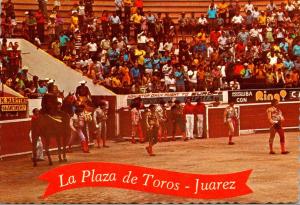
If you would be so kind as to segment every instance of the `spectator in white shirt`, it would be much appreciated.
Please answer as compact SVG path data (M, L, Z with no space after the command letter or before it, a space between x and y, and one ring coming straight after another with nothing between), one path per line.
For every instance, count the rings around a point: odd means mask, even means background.
M248 11L251 11L251 14L254 10L254 6L251 2L251 0L248 0L248 3L244 5L244 10L246 14Z
M208 31L207 28L208 22L205 16L203 15L205 14L201 14L201 15L198 20L199 31L200 30L201 30L203 27L204 31Z
M111 16L110 17L111 29L112 33L112 37L114 37L118 36L120 30L120 26L121 22L119 15L118 17L116 12Z
M286 6L285 7L286 12L287 11L290 18L293 19L294 15L294 12L296 8L295 7L293 4L291 4L290 0L289 0Z
M270 3L266 6L266 10L269 12L272 12L276 10L277 8L276 4L272 1L274 0L270 0Z
M257 20L260 15L260 13L257 7L255 7L253 13L252 11L252 15L255 21L256 20Z
M90 56L94 56L96 54L98 47L96 42L95 39L92 39L88 44L87 42L88 51L89 49Z
M235 32L238 33L236 32L240 30L244 19L243 18L241 14L239 13L241 12L236 12L235 16L233 17L231 21L232 21Z

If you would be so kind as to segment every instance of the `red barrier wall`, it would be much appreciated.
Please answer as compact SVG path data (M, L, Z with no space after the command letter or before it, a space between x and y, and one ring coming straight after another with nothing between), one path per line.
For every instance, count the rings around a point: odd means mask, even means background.
M26 119L26 120L18 122L14 122L2 123L0 125L1 126L0 131L1 135L0 136L0 144L1 148L0 151L0 155L10 154L14 153L23 152L31 150L31 144L29 140L30 123L30 119Z
M18 120L4 121L0 123L0 156L3 155L18 153L27 152L32 150L32 148L29 136L30 128L31 124L30 119L26 119L22 120ZM56 142L54 138L51 138L50 143L50 148L56 148Z
M267 105L254 105L240 106L240 110L241 114L240 116L241 126L240 124L241 130L248 129L262 129L267 128L270 126L267 119L267 115L266 111L269 106L270 108L270 104L265 104ZM279 104L279 107L283 113L285 120L283 124L284 127L298 127L299 125L299 109L300 103L285 103Z
M225 123L224 122L224 112L225 108L223 107L224 108L219 107L221 108L208 108L208 126L209 138L227 137L228 135L228 129ZM235 136L239 135L239 130L238 125L235 131Z

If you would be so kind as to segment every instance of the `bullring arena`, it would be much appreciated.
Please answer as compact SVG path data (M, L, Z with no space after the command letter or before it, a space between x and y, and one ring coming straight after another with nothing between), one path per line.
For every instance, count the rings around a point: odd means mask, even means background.
M299 22L300 0L233 0L85 0L81 1L49 0L0 0L1 21L0 38L0 203L145 203L296 203L299 199L299 150L300 96L300 39ZM200 175L216 175L221 182L220 175L252 170L246 185L251 189L251 193L230 198L212 199L201 199L147 192L147 188L143 191L106 187L88 187L67 190L42 198L48 184L39 177L47 172L65 165L73 165L82 162L105 162ZM53 164L49 163L46 156L35 165L32 140L41 137L45 152L50 133L61 134L68 142L67 160L58 159L58 145L52 135L49 144ZM275 155L269 147L270 120L274 131L284 129L285 143L281 141L277 132L274 143ZM273 113L278 119L268 119L266 111L276 99L285 119L280 125L282 117L277 109ZM165 126L168 140L159 142L152 147L157 130ZM106 146L97 147L96 135L107 125L107 131L102 131L107 138ZM176 113L176 105L190 106L190 110ZM92 119L97 106L102 117ZM167 120L163 121L157 115L165 110ZM173 131L174 125L185 128L186 132ZM195 108L195 103L204 103L201 112ZM144 134L145 141L134 136L135 132ZM33 124L38 122L40 126L33 135ZM33 116L34 108L41 111L40 116ZM236 129L228 134L228 129L232 124ZM160 111L151 109L160 105L164 107ZM234 102L233 106L228 114L228 105ZM137 126L133 123L137 118L141 119ZM78 171L69 169L67 173ZM199 126L203 130L198 133Z
M197 140L185 142L180 141L159 143L155 148L157 156L153 157L149 157L145 151L144 144L131 145L127 142L116 143L112 141L109 141L110 148L106 149L103 148L99 149L95 148L91 149L91 153L87 155L78 150L74 153L68 154L68 163L92 161L99 161L121 163L188 173L215 174L219 174L243 171L249 169L254 169L247 183L254 193L243 196L216 201L212 200L200 200L155 194L112 188L83 188L70 190L58 193L43 200L39 198L43 193L47 185L45 182L38 180L38 176L50 169L47 162L41 162L37 168L33 168L29 156L0 161L1 171L0 201L3 202L27 203L31 202L38 203L153 203L157 202L161 203L218 202L259 203L265 203L270 202L277 203L284 202L282 203L296 202L298 199L298 145L299 132L286 132L286 136L288 150L292 152L288 155L279 155L279 141L276 137L275 144L275 150L278 154L269 156L267 143L268 139L268 133L260 133L235 137L236 145L232 146L228 146L226 142L226 138L216 138ZM57 157L54 155L54 164L53 168L60 165L57 161Z

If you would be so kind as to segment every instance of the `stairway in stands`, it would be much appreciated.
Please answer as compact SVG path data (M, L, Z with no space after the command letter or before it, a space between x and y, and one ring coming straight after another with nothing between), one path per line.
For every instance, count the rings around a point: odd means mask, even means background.
M144 0L144 11L160 12L165 13L165 12L169 13L169 16L173 18L176 23L181 12L186 12L188 17L191 12L195 12L196 16L200 16L200 13L206 13L211 0ZM14 0L17 20L19 22L23 21L24 17L24 12L30 10L36 10L38 7L37 0ZM94 7L95 15L100 17L103 10L114 11L115 9L114 4L114 0L94 0ZM64 19L67 24L70 19L70 11L74 3L78 3L78 0L61 0L62 5L60 9L61 10L61 14ZM253 4L257 6L260 10L264 10L269 0L252 0ZM48 10L52 9L54 0L48 0ZM278 5L285 1L281 0L273 0ZM244 5L248 0L240 0L240 5ZM222 0L214 0L218 4Z

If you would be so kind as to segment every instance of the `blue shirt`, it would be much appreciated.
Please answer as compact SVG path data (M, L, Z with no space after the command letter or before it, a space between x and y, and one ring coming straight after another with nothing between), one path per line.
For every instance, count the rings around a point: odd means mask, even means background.
M69 37L65 36L67 35L63 35L59 37L60 42L60 46L66 46L66 43L70 40Z
M38 86L37 91L39 94L43 94L47 93L47 87L45 86L41 87L39 87Z
M145 69L152 69L152 62L151 58L144 58L144 65Z
M160 59L154 59L152 63L153 67L153 69L155 69L159 70L160 68Z
M286 69L290 70L295 66L293 62L294 61L289 61L285 60L283 63L285 68L288 68Z
M299 45L295 45L293 48L293 54L298 57L300 57L300 46Z
M140 77L140 72L138 68L133 67L130 72L131 72L131 73L133 77L133 78L137 78Z
M180 71L175 71L174 76L175 74L176 80L176 84L180 85L184 84L184 76L182 72Z
M165 64L170 60L172 59L168 56L166 56L168 57L164 56L162 58L161 56L160 62L163 64Z
M279 45L280 48L284 49L285 52L288 52L288 47L289 47L287 42L281 42Z
M208 18L211 19L215 19L217 14L217 11L214 9L209 9L208 12Z
M108 52L108 56L110 61L115 60L117 60L118 59L120 54L119 51L111 49L109 49Z

